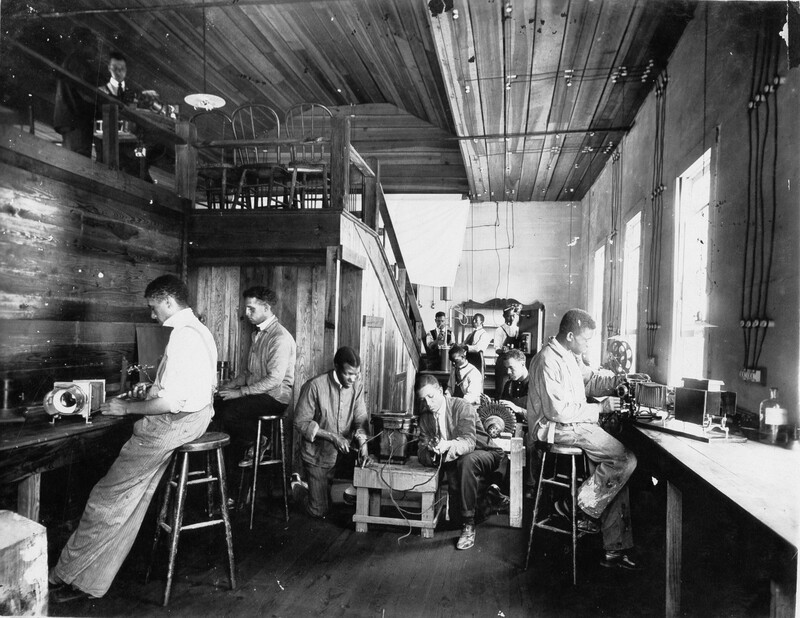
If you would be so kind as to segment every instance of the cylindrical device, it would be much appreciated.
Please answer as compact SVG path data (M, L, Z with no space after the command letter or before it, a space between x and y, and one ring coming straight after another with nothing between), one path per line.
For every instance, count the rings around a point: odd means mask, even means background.
M81 388L76 385L72 385L67 387L56 387L46 395L43 401L44 408L47 413L54 416L64 414L68 415L77 413L84 409L87 403L87 398L86 394Z
M778 388L770 387L770 397L762 401L759 408L759 440L771 444L786 444L789 440L788 410L780 403L778 397Z

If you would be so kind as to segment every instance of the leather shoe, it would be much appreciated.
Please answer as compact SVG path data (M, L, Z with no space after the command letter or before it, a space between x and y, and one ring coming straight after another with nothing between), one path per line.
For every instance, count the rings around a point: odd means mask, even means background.
M269 458L269 451L271 446L270 441L266 436L262 436L261 441L260 449L259 464ZM247 450L243 459L239 461L238 466L244 468L253 466L254 452L254 446L250 446Z
M596 534L600 532L600 526L598 522L579 509L576 525L578 531L588 534ZM559 515L567 519L571 519L571 506L567 499L555 501L554 508Z
M474 524L463 524L462 531L457 543L456 548L459 550L465 550L474 546L476 533Z
M71 585L62 585L50 592L49 600L57 604L80 600L93 599L97 598Z
M633 558L631 555L624 550L620 550L618 551L607 551L603 559L600 564L607 568L619 568L633 571L637 571L642 569L641 563Z

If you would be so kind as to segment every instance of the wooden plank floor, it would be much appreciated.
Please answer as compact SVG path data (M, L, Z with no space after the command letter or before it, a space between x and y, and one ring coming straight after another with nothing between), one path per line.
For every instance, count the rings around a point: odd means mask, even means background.
M494 514L479 526L475 548L464 552L454 548L459 532L441 523L432 540L421 539L419 531L373 525L365 534L355 533L351 518L355 508L341 502L342 482L334 486L335 511L328 520L315 520L294 510L286 524L278 499L259 500L254 531L249 531L244 513L237 518L234 528L238 589L228 590L223 544L211 530L188 531L182 538L170 607L161 608L165 568L162 549L153 580L146 586L143 582L153 525L146 525L110 591L103 599L50 605L50 616L353 616L375 617L526 616L605 616L634 617L663 615L663 531L664 501L659 488L634 491L634 522L638 547L646 567L641 573L604 569L599 564L601 545L599 537L586 538L579 547L578 588L570 586L570 561L562 537L538 532L531 569L523 571L531 504L526 504L525 529L509 529L507 515ZM686 590L687 616L761 616L763 580L743 582L718 569L732 561L727 549L721 555L716 541L699 536L686 542L701 542L700 552L716 569L709 587ZM698 577L688 562L685 581Z

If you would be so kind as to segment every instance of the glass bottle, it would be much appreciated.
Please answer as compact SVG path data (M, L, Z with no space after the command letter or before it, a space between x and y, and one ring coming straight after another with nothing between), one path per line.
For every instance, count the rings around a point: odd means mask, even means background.
M778 399L778 389L774 387L770 387L770 397L762 401L759 408L759 440L771 444L784 444L788 442L789 438L788 412Z

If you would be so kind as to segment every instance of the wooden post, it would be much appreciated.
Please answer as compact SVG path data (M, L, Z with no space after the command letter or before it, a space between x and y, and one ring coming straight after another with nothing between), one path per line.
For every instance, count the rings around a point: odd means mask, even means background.
M23 615L27 616L48 614L48 588L47 531L45 527L10 511L0 510L0 586L0 606L4 614Z
M176 134L186 140L186 145L176 145L175 150L176 154L175 171L176 192L181 197L190 199L194 208L197 180L197 149L195 145L197 141L196 126L188 121L183 121L176 124Z
M331 363L338 346L339 300L341 281L341 259L339 246L329 246L326 251L326 267L325 312L323 354L326 363Z
M40 511L40 498L41 476L40 472L29 476L20 481L17 487L17 512L21 515L33 521L38 522Z
M118 134L119 108L115 105L105 104L102 106L103 126L103 160L110 169L119 169L119 151Z
M349 116L337 116L332 118L331 151L331 208L342 210L347 206L349 195L350 136L351 125Z
M364 176L364 181L365 189L364 193L363 216L363 220L366 225L377 232L378 230L378 189L380 181L380 161L376 158L372 157L367 160L369 165L375 173L375 177Z
M681 597L681 572L682 550L682 495L680 491L673 483L667 481L666 535L666 618L673 618L681 615L680 609Z

